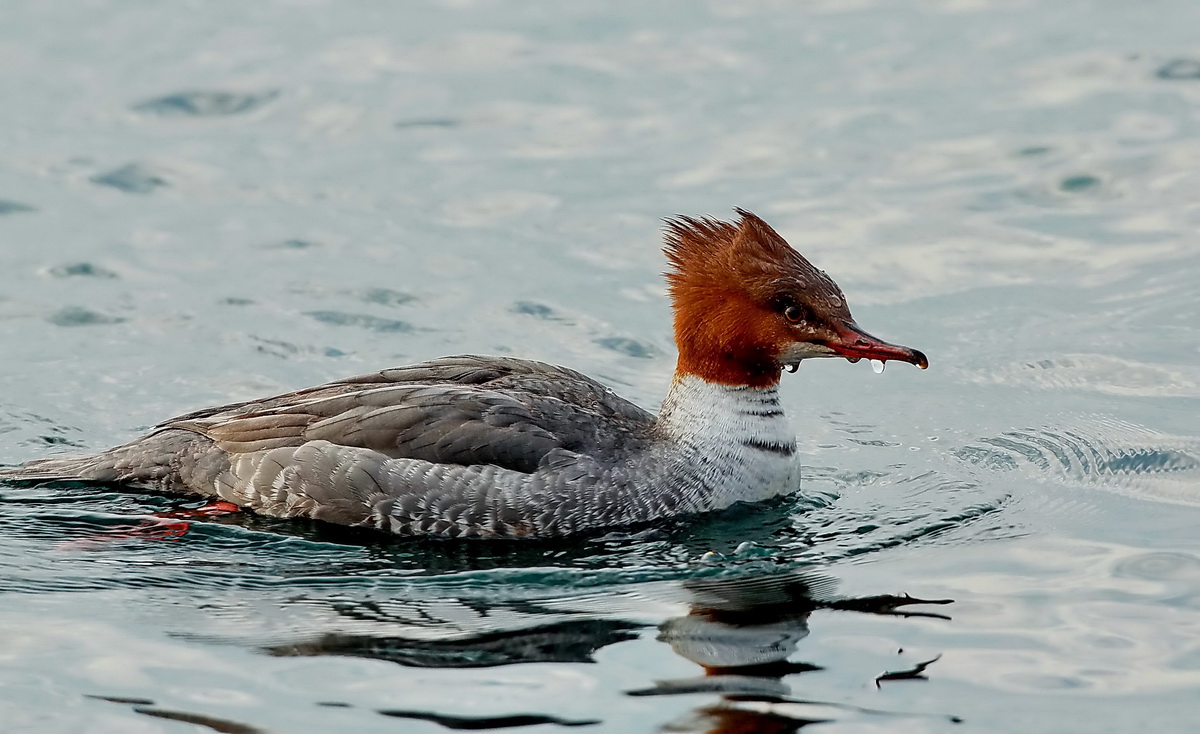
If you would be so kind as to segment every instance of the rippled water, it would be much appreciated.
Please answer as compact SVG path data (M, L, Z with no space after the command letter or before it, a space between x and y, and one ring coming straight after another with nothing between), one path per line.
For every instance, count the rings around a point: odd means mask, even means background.
M78 485L0 488L0 714L8 732L430 732L460 729L635 731L1192 731L1200 717L1200 264L1200 45L1200 6L1178 0L1144 3L835 2L643 3L442 2L58 3L9 0L0 37L0 463L111 446L172 414L448 353L511 353L575 366L651 408L663 395L674 361L657 244L661 216L755 210L841 283L865 329L929 353L930 371L820 362L784 379L806 466L802 495L689 523L562 543L410 543L351 530L247 516L180 518L198 503Z

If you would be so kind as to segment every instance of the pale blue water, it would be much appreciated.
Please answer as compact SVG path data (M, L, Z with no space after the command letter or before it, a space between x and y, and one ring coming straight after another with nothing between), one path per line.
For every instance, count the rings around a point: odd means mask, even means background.
M594 375L649 408L662 397L674 360L657 240L661 216L755 210L841 284L865 329L928 353L931 370L821 361L784 378L807 469L801 496L647 534L547 545L413 543L312 525L238 516L195 523L173 540L120 535L178 500L82 487L0 488L0 719L11 732L436 732L459 728L552 731L1190 732L1200 723L1200 144L1200 6L1189 2L605 2L55 2L7 0L0 42L0 463L116 445L169 415L449 353L509 353L566 364ZM844 600L905 593L954 604L900 607L933 616L879 615L887 603ZM878 677L929 663L919 679Z

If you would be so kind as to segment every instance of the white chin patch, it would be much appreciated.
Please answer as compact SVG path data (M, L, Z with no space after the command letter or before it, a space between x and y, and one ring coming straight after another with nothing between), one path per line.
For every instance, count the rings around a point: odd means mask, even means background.
M806 342L800 342L792 345L779 357L780 364L789 365L797 364L804 359L836 357L841 356L827 346Z

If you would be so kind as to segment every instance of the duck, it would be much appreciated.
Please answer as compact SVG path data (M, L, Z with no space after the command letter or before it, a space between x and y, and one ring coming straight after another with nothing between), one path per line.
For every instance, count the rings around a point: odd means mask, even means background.
M23 483L77 481L192 497L276 518L304 518L410 536L453 538L554 538L721 511L737 503L759 502L800 491L800 466L795 435L786 418L778 391L782 374L815 357L907 362L925 370L929 362L923 352L879 340L856 325L841 289L758 216L739 207L736 220L683 216L665 219L666 278L678 355L674 376L657 415L621 397L605 385L571 368L505 356L459 355L386 369L271 397L203 409L167 420L133 441L97 454L37 459L0 472L0 478Z

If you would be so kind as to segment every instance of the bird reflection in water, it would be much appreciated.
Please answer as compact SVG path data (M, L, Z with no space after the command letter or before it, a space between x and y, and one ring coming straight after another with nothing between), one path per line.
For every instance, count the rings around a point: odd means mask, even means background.
M684 581L637 584L602 596L483 603L463 600L456 621L442 626L424 609L409 602L397 607L376 602L337 602L339 616L359 622L383 623L406 632L400 635L332 634L314 640L268 647L267 653L280 656L351 656L385 660L412 667L476 668L540 662L588 663L602 647L637 638L645 625L621 617L637 617L649 605L678 604L682 613L659 624L657 637L676 653L701 667L701 674L687 679L659 681L652 687L626 691L635 697L707 693L721 698L663 726L663 731L744 732L794 732L808 724L838 718L853 707L796 699L785 677L823 669L817 665L790 660L809 631L807 618L817 610L840 610L871 614L947 618L934 612L908 610L913 605L948 604L951 600L924 600L906 596L839 597L833 594L834 580L816 573L742 571ZM466 720L461 716L414 710L381 710L386 716L434 721L453 728L482 730L512 727L515 720L572 727L601 723L596 720L570 720L534 713ZM888 671L880 680L920 676L928 662L909 671ZM464 618L479 620L479 626L464 632ZM496 629L494 622L505 617L507 629Z
M832 594L835 582L827 577L796 572L727 578L688 580L682 585L692 598L688 615L669 619L660 626L659 640L668 643L674 652L702 667L703 674L694 678L660 681L654 687L627 692L634 697L707 692L721 695L720 703L699 708L687 717L664 726L664 732L698 731L712 734L741 732L794 732L807 725L836 719L841 706L793 698L791 686L782 679L789 675L821 670L822 666L790 660L800 641L809 634L808 617L819 609L854 611L870 614L948 618L938 613L903 610L915 604L950 604L952 600L925 600L907 596L885 595L843 599ZM917 677L929 663L920 663L911 677ZM889 673L894 678L907 677L900 673Z

